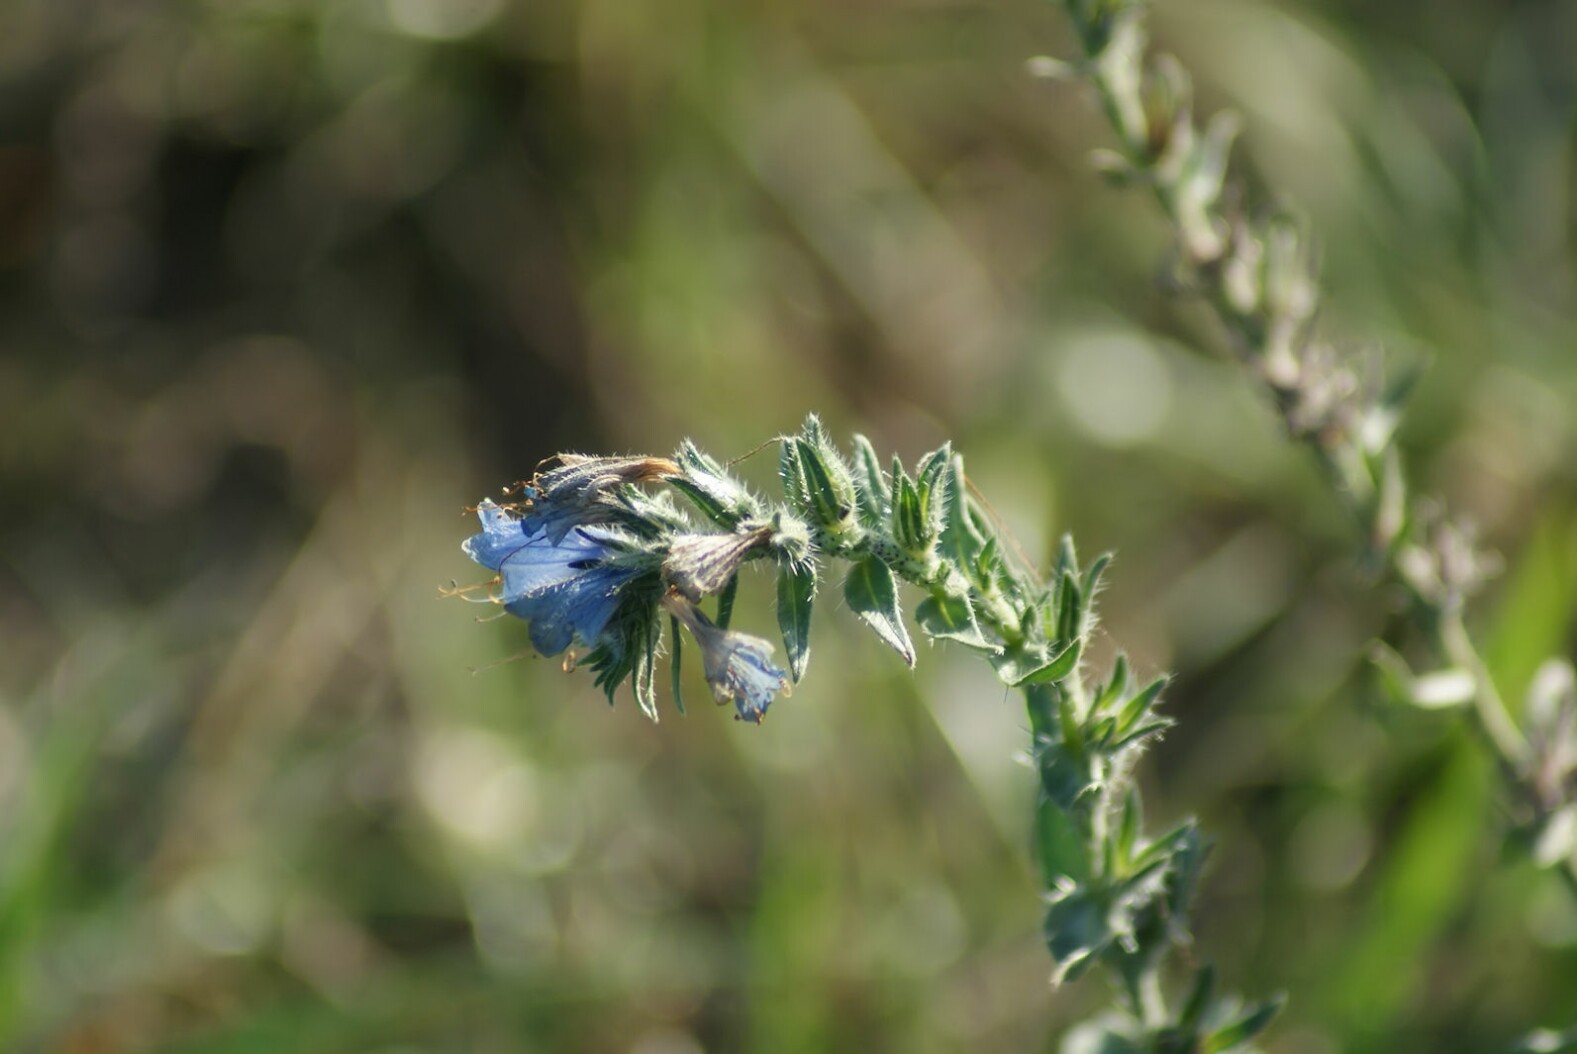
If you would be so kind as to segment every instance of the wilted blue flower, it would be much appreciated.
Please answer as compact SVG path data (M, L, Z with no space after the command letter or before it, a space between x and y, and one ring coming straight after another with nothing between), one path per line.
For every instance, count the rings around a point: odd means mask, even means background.
M742 562L749 553L768 544L772 535L772 527L762 526L753 530L737 533L684 534L672 539L663 567L665 581L692 601L699 601L702 597L720 592L734 575Z
M620 552L618 534L592 526L574 526L555 539L537 517L514 518L489 499L477 508L483 531L463 542L462 549L479 564L500 574L501 586L495 599L513 614L529 622L529 631L533 646L543 655L556 655L577 639L590 648L598 643L621 600L620 589L642 570L610 560Z
M616 504L608 502L608 492L622 485L660 480L679 474L679 467L667 458L647 457L603 457L570 453L557 454L558 465L537 475L522 487L522 493L532 507L531 519L540 524L547 535L557 544L575 526L608 521Z
M664 606L688 627L701 649L705 676L718 702L733 702L740 718L759 724L777 692L788 687L788 675L771 661L773 646L759 637L717 627L697 608L671 594Z

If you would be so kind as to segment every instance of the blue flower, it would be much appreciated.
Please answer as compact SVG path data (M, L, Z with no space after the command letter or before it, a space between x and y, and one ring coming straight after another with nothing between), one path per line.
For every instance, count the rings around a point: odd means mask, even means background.
M527 621L532 644L542 655L556 655L578 638L587 647L596 647L621 601L621 588L642 569L611 561L620 551L618 534L587 525L568 528L556 539L540 520L530 515L517 520L489 499L477 508L483 531L462 543L462 550L479 564L500 574L500 587L494 598L512 614Z
M788 689L788 675L771 661L773 646L768 642L755 636L723 629L712 623L700 610L671 593L664 606L685 624L701 648L705 675L716 699L721 703L733 701L740 718L759 724L778 691Z

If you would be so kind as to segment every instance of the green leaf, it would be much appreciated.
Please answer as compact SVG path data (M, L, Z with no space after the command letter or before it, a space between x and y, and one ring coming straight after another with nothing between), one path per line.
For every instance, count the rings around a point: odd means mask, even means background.
M1166 902L1174 925L1186 931L1188 913L1191 907L1201 871L1210 848L1200 836L1196 822L1190 818L1156 843L1169 858L1166 888Z
M844 467L829 459L825 450L803 439L796 440L798 462L804 478L809 511L813 512L822 527L836 528L847 525L856 511L856 496L852 481Z
M1248 1043L1265 1031L1282 1008L1285 1001L1285 996L1277 996L1259 1004L1232 1024L1216 1031L1204 1038L1199 1048L1202 1054L1219 1054L1239 1048Z
M718 501L710 490L683 476L670 477L667 482L686 496L701 513L718 525L730 530L737 524L738 520L730 516L726 507Z
M1043 925L1043 932L1054 963L1053 985L1076 979L1089 968L1101 951L1111 944L1114 938L1109 922L1109 906L1092 894L1088 886L1079 886L1058 897L1048 906Z
M806 482L798 451L798 441L792 437L785 437L780 441L779 464L779 475L786 500L799 511L809 512L809 496Z
M1168 682L1168 678L1162 677L1152 682L1125 704L1119 717L1117 728L1120 734L1127 735L1150 711Z
M971 648L992 653L998 652L1000 648L983 636L969 601L965 598L933 593L922 601L915 612L922 629L932 637L951 640Z
M670 660L671 688L675 708L682 717L686 713L683 699L681 685L682 636L677 618L670 616L670 630L673 641L672 655Z
M1160 718L1145 724L1119 738L1111 747L1112 753L1117 753L1129 748L1137 746L1147 740L1163 733L1172 727L1174 723L1170 718Z
M1125 655L1119 652L1114 662L1110 678L1099 694L1091 712L1099 713L1104 712L1122 698L1128 687L1130 668Z
M1081 885L1089 880L1090 868L1085 837L1071 814L1043 795L1037 806L1036 821L1036 842L1046 888L1053 889L1063 880L1068 879Z
M1038 727L1034 751L1034 761L1044 795L1065 811L1081 815L1086 813L1098 787L1096 774L1092 769L1091 758L1080 751L1077 742L1069 743L1064 740L1063 718L1067 707L1066 692L1032 685L1026 692L1041 713L1032 714Z
M797 682L802 678L808 662L810 625L816 581L814 569L807 566L796 569L792 564L780 563L777 581L777 616L793 681Z
M1055 727L1055 712L1060 690L1054 685L1030 685L1023 688L1027 715L1030 719L1032 734L1037 745L1052 740Z
M930 539L925 536L926 525L919 492L915 484L896 461L894 467L891 518L891 529L893 537L903 550L912 553L929 549Z
M1136 787L1130 787L1125 798L1115 845L1125 863L1132 859L1142 826L1142 803Z
M986 540L975 559L975 566L979 582L986 583L993 581L1003 569L1003 563L1000 552L1000 543L998 537L992 536Z
M1026 688L1033 686L1035 682L1024 680L1028 673L1044 664L1046 657L1043 649L1026 648L1023 644L1016 644L991 657L990 661L1000 680L1010 687L1023 683Z
M1041 664L1018 675L1016 680L1009 681L1011 687L1022 687L1026 685L1058 681L1066 677L1075 669L1080 657L1081 645L1078 640L1074 640L1059 652Z
M1053 803L1064 810L1072 811L1081 801L1086 800L1097 787L1086 760L1059 742L1044 744L1036 757L1042 790Z
M675 461L683 471L682 475L668 477L667 482L681 492L709 519L730 531L748 517L762 515L761 504L744 486L729 476L724 468L686 439L675 454Z
M634 664L632 684L637 702L643 713L654 722L659 720L655 687L656 652L660 634L660 622L654 617L638 633L645 639L635 641Z
M1085 598L1093 598L1098 590L1103 572L1111 561L1113 556L1109 553L1105 553L1095 559L1084 574L1081 583L1082 593Z
M727 584L717 596L717 614L715 620L716 625L720 628L727 629L731 621L732 613L738 590L739 578L736 573L729 580Z
M826 435L818 418L813 414L807 417L800 436L794 442L808 504L806 509L815 513L821 526L840 531L849 527L857 509L857 494L850 467Z
M894 576L888 566L875 558L867 558L853 565L844 583L845 600L856 615L903 658L907 665L914 667L916 654L899 610Z
M863 435L857 434L852 438L855 456L854 479L862 516L866 526L873 529L879 529L886 519L891 501L891 494L883 475L879 459L869 440Z
M952 476L949 469L952 459L951 444L946 444L928 455L918 464L916 477L922 508L925 514L925 531L929 539L939 539L946 526L948 513L954 497L952 490Z
M1078 564L1076 552L1071 534L1064 534L1060 539L1057 562L1054 572L1055 578L1059 580L1065 576L1078 574Z
M1190 1037L1196 1035L1200 1024L1213 1001L1215 989L1215 972L1213 966L1207 965L1196 972L1194 984L1178 1018L1178 1030Z
M1060 641L1072 641L1081 636L1084 613L1084 601L1078 580L1072 572L1065 572L1061 575L1058 593L1058 606L1055 637Z
M985 581L978 574L976 561L986 544L987 532L981 531L971 514L971 504L966 497L962 459L956 456L951 459L948 469L949 488L956 500L950 503L946 526L941 539L941 550L963 574L977 576L973 579L978 583Z

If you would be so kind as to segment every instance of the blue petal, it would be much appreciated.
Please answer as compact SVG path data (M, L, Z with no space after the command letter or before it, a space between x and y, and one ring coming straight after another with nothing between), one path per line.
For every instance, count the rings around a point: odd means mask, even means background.
M533 519L536 527L544 533L557 545L579 523L588 518L587 510L581 506L545 498L541 498L533 509Z
M542 591L518 598L506 604L506 610L530 622L529 631L534 648L543 655L555 655L564 650L577 638L588 647L594 647L604 632L620 601L619 588L637 572L622 568L595 568L578 571L576 577Z
M524 544L528 536L523 522L510 516L499 506L490 499L484 499L477 509L483 531L462 542L462 550L476 562L490 570L497 571L505 558Z
M570 531L556 544L545 534L534 534L503 559L498 569L503 577L502 597L506 603L524 596L531 596L557 587L573 580L595 568L597 562L609 552L607 546L589 536L583 528Z
M525 606L533 604L533 600L523 600L507 605L506 609L529 622L528 631L534 649L540 654L546 656L557 655L569 647L573 639L573 628L562 616L561 612L549 608L533 613L521 609Z
M740 633L727 632L718 648L709 656L716 663L706 671L715 694L733 701L741 718L759 723L778 692L787 684L787 674L770 661L772 647L766 641Z
M549 588L574 576L578 569L574 565L597 559L608 552L609 536L593 528L575 528L571 522L558 522L561 517L546 517L534 511L521 519L513 518L488 498L477 509L484 530L462 543L462 550L480 565L504 575L504 599L508 601L522 595Z

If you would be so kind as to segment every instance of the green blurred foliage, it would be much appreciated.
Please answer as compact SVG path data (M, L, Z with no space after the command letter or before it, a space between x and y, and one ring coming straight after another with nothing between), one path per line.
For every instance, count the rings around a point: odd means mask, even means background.
M1083 92L1025 78L1027 56L1069 51L1055 4L958 0L561 0L0 0L0 1046L17 1051L1037 1050L1105 997L1093 983L1051 993L1028 851L1032 789L1020 709L965 655L926 649L915 675L827 611L808 680L757 730L699 710L656 726L524 649L521 627L436 596L438 585L467 576L465 507L561 448L667 453L687 433L718 454L743 454L813 410L908 457L951 437L1006 525L1043 562L1060 530L1118 554L1104 606L1107 649L1129 649L1141 674L1175 670L1167 711L1180 722L1144 773L1157 824L1197 811L1218 843L1196 929L1230 988L1294 994L1271 1051L1484 1051L1534 1026L1569 1027L1577 982L1577 909L1556 882L1500 851L1505 823L1483 760L1444 717L1379 709L1362 674L1363 643L1377 633L1408 649L1394 602L1351 570L1349 536L1316 477L1216 347L1206 315L1154 282L1166 235L1144 196L1105 188L1084 159L1107 135ZM1302 203L1326 247L1330 329L1429 370L1405 434L1422 482L1477 518L1510 567L1476 619L1513 696L1541 655L1571 648L1577 321L1571 55L1577 3L1176 0L1155 5L1158 39L1194 70L1205 104L1240 108L1250 178ZM746 581L737 615L745 628L770 629L770 582Z

